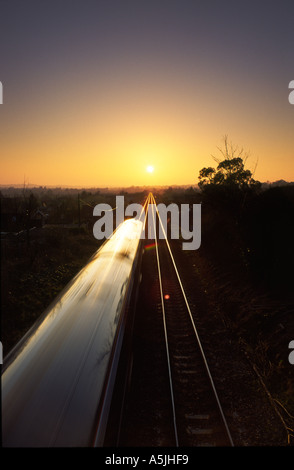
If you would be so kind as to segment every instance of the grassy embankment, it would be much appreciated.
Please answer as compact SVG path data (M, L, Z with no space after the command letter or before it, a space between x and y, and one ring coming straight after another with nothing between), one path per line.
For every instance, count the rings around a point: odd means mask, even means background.
M195 255L199 273L209 293L220 307L236 337L254 364L263 381L286 420L288 416L282 406L294 417L294 366L289 363L289 342L294 339L294 300L293 277L294 253L294 185L271 188L258 194L226 194L225 192L202 195L202 245Z
M16 344L67 284L87 262L92 255L98 248L100 243L90 234L83 230L72 230L54 226L37 230L31 234L30 244L28 245L25 234L23 239L3 243L2 252L2 272L1 287L2 293L1 297L2 311L2 340L4 357L9 351Z

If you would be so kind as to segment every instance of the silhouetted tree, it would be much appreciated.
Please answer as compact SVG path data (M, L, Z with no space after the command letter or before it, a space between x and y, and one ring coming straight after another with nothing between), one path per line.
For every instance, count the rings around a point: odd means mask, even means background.
M203 190L209 185L218 186L223 186L241 189L242 188L256 188L260 186L260 183L254 179L251 171L245 168L245 164L249 154L244 153L243 149L239 149L231 144L229 145L227 136L224 137L224 148L219 148L223 159L220 159L213 157L218 164L216 169L212 167L205 167L200 170L198 180L200 189Z

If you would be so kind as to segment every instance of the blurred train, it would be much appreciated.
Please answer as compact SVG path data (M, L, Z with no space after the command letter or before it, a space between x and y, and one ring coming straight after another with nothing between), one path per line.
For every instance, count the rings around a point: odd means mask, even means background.
M130 335L131 322L128 317L138 277L140 263L142 222L135 219L128 219L119 226L110 239L106 241L85 266L69 284L51 306L47 309L39 320L4 360L2 368L2 447L80 447L103 446L106 432L113 391L122 349L126 334Z

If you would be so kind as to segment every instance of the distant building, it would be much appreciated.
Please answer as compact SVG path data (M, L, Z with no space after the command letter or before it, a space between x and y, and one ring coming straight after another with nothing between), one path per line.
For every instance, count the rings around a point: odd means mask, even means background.
M38 228L43 227L43 226L45 223L48 216L48 214L44 213L42 210L38 209L37 209L31 214L30 221L30 226L33 227L33 226Z
M38 228L43 227L48 215L38 208L30 212L29 214L26 208L22 197L1 197L0 201L1 207L1 232L18 232L22 230L34 227Z

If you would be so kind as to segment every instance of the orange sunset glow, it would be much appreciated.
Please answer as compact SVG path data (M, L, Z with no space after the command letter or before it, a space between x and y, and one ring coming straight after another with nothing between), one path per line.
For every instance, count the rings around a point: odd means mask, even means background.
M198 463L198 448L265 447L288 447L294 445L294 293L293 284L294 244L294 1L247 0L8 0L0 2L0 145L1 332L0 346L3 448L95 448L95 467L102 469L110 464L141 468L141 463L165 466ZM143 448L143 458L134 450Z

